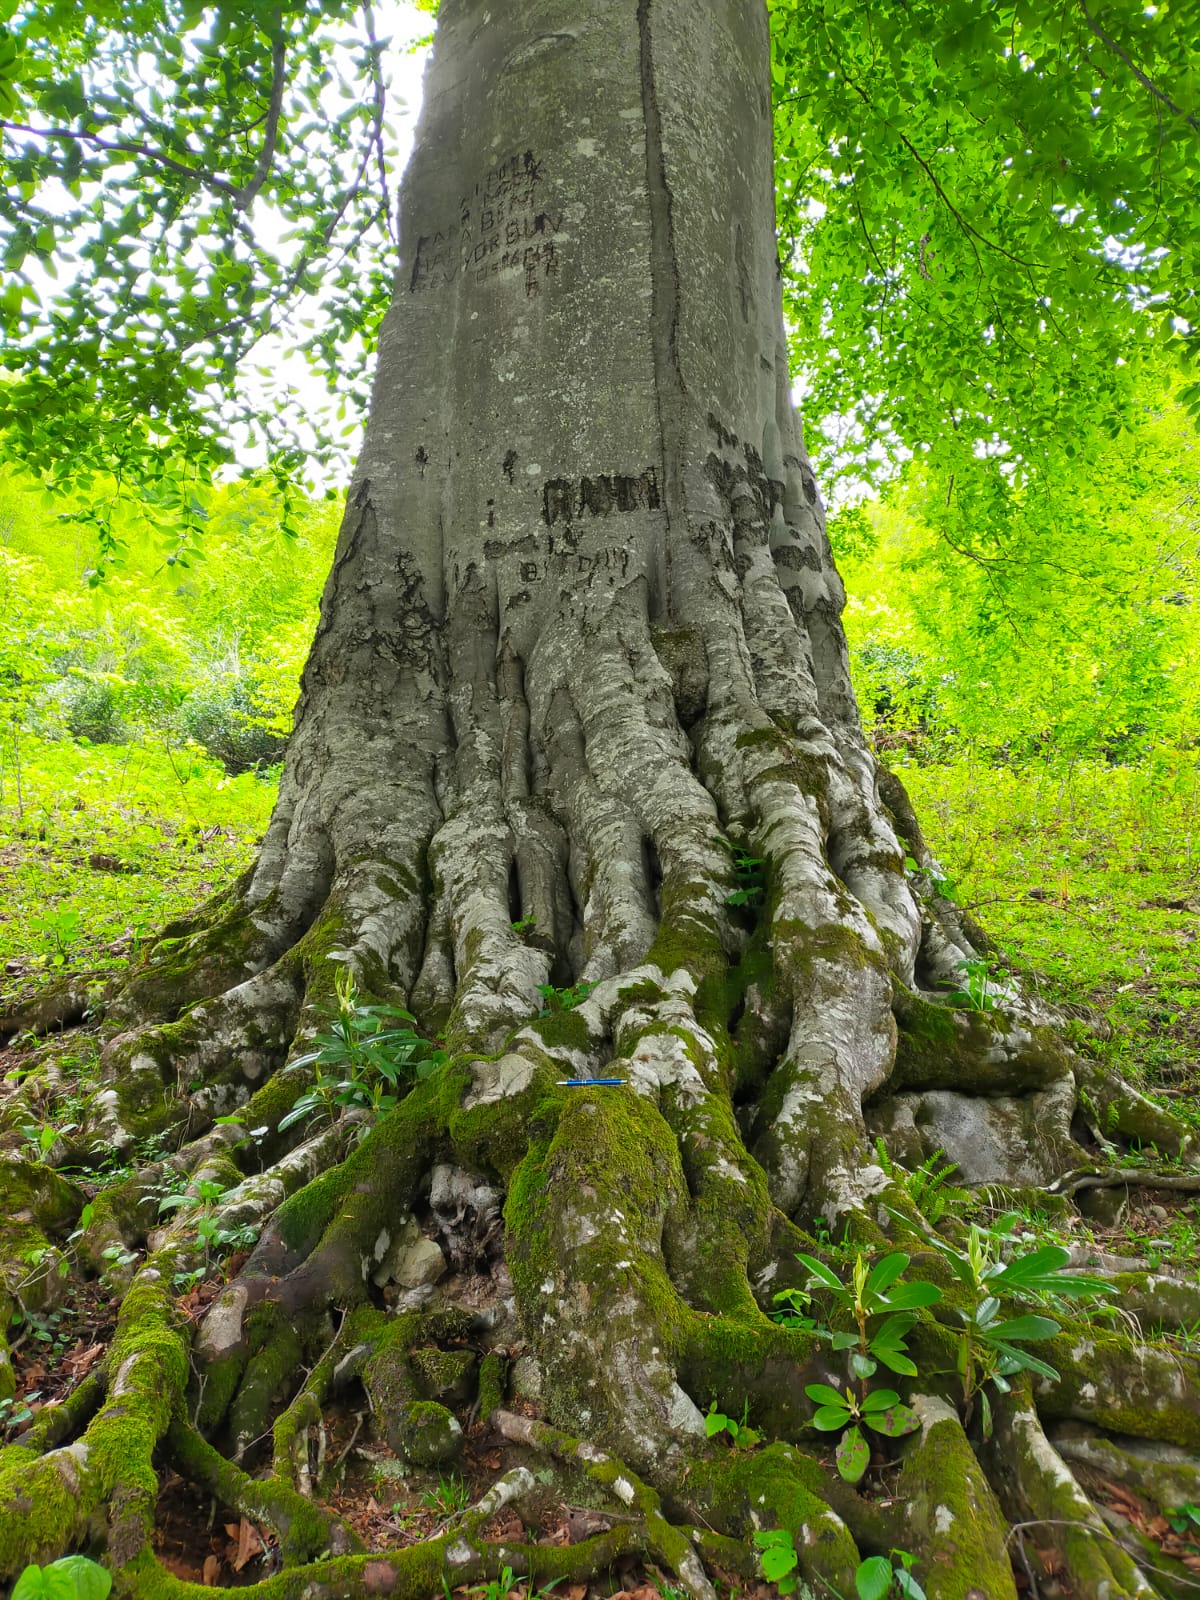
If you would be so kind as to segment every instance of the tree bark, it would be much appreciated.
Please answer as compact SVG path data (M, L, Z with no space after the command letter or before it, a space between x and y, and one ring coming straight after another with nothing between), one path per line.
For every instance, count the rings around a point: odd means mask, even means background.
M286 1567L262 1594L433 1593L437 1571L471 1582L506 1563L469 1517L462 1534L373 1566L335 1516L309 1499L324 1405L339 1388L363 1386L377 1433L415 1461L448 1458L462 1430L428 1371L472 1345L484 1420L614 1494L630 1517L561 1560L563 1576L587 1575L636 1550L707 1598L710 1568L747 1567L754 1528L786 1527L811 1593L850 1592L861 1557L912 1546L930 1596L1014 1596L1012 1520L1070 1520L1069 1578L1079 1596L1177 1592L1113 1539L1039 1419L1173 1443L1199 1472L1195 1358L1113 1332L1064 1335L1060 1379L1011 1400L988 1444L953 1372L951 1299L912 1334L922 1353L900 1479L912 1522L834 1474L805 1386L846 1380L843 1354L772 1318L776 1290L804 1282L795 1252L875 1255L894 1239L945 1281L906 1172L944 1150L963 1185L1044 1186L1132 1138L1186 1158L1188 1135L1144 1100L1076 1058L1014 989L954 1001L977 957L897 780L879 769L864 739L848 673L840 586L791 394L774 237L767 15L760 0L443 0L416 148L401 191L402 260L380 347L371 417L303 686L277 809L256 866L230 894L174 929L110 1004L111 1036L88 1126L119 1147L158 1133L171 1171L220 1185L217 1223L261 1226L259 1245L193 1335L172 1308L171 1277L196 1263L196 1211L147 1236L154 1165L97 1201L80 1249L98 1270L114 1245L135 1255L118 1338L88 1412L0 1455L0 1572L100 1533L130 1593L176 1588L151 1555L155 1445L226 1503L275 1523ZM307 1051L345 970L341 999L408 1005L449 1059L371 1126L345 1118L278 1126L310 1078L281 1068ZM540 1379L541 1423L504 1411L503 1351L518 1347ZM749 1452L705 1440L708 1403L749 1416L769 1442ZM1171 1405L1129 1399L1130 1372L1170 1367ZM1200 1312L1184 1285L1164 1290L1135 1283L1178 1327ZM436 1244L448 1273L436 1286L403 1277ZM247 1472L273 1427L273 1469L265 1484ZM528 1486L510 1473L496 1494L518 1502ZM45 1190L45 1237L66 1231Z

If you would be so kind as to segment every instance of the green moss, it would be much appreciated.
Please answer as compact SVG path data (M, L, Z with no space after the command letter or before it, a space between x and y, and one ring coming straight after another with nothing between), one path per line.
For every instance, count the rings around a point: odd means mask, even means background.
M775 1436L795 1439L811 1419L812 1403L804 1393L804 1385L817 1377L808 1367L821 1348L813 1336L780 1327L759 1313L755 1318L730 1316L696 1317L690 1325L688 1346L680 1365L681 1380L688 1391L705 1403L715 1399L721 1409L749 1404L752 1423Z
M622 1008L635 1006L641 1003L655 1004L665 999L665 992L661 985L650 979L641 979L619 987L617 995L618 1006Z
M388 1600L428 1600L443 1593L442 1578L452 1572L462 1584L500 1578L502 1565L530 1575L531 1582L546 1590L566 1580L588 1580L634 1550L634 1539L628 1526L620 1525L596 1539L559 1547L507 1543L503 1545L478 1543L478 1553L466 1566L450 1567L447 1551L458 1535L442 1535L405 1548L374 1555L345 1556L284 1570L252 1586L253 1600L311 1600L320 1596L360 1600L373 1595ZM116 1573L116 1593L131 1600L212 1600L214 1590L179 1579L160 1565L148 1549Z
M303 1352L299 1331L291 1318L277 1313L274 1306L259 1308L268 1315L259 1316L253 1330L255 1341L259 1346L246 1365L230 1410L230 1430L239 1455L254 1442L269 1434L274 1402L300 1368Z
M273 1131L286 1113L290 1110L310 1080L299 1073L274 1072L238 1111L243 1126L248 1129L264 1127ZM247 1143L240 1151L253 1171L258 1169L258 1152L252 1143Z
M1058 1037L1049 1028L1020 1026L1023 1042L996 1052L997 1035L1018 1036L1009 1018L1000 1010L985 1012L934 1004L895 983L893 1007L899 1030L896 1059L889 1090L954 1088L976 1093L999 1091L1012 1095L1044 1089L1071 1071L1070 1059Z
M664 1372L682 1347L688 1314L655 1249L667 1210L684 1202L686 1193L675 1140L661 1114L648 1102L627 1092L583 1091L566 1105L552 1141L534 1144L514 1174L505 1211L508 1234L507 1256L534 1353L544 1371L557 1418L600 1436L620 1439L625 1423L626 1397L609 1390L608 1372L629 1357L615 1355L651 1341L660 1349ZM564 1313L576 1318L587 1333L566 1345L561 1336ZM620 1226L606 1225L613 1211L620 1212ZM592 1217L607 1219L604 1226L591 1226Z
M410 1364L415 1374L418 1387L424 1398L454 1404L465 1404L471 1399L476 1386L477 1358L471 1350L443 1350L434 1346L427 1346L411 1351Z
M188 1007L244 978L247 964L262 945L262 937L242 899L253 869L247 869L230 889L215 896L192 917L166 925L158 942L150 948L145 961L126 981L121 1009L142 1015L172 1020Z
M771 927L776 969L787 974L794 988L805 995L811 994L824 979L819 968L862 970L872 966L884 970L884 958L868 947L852 923L831 923L816 927L794 919L778 919ZM843 980L837 979L839 989Z
M923 1561L922 1571L937 1573L938 1600L973 1600L981 1592L991 1600L1017 1600L1006 1542L1007 1523L955 1415L948 1407L925 1414L925 1425L906 1452L896 1492L905 1507L908 1522L920 1536L915 1546Z
M1061 1373L1058 1383L1039 1385L1038 1408L1043 1415L1096 1422L1111 1432L1166 1441L1195 1453L1200 1452L1200 1362L1193 1356L1156 1346L1133 1345L1119 1336L1082 1328L1040 1345L1037 1352Z
M275 1214L274 1224L288 1250L306 1255L313 1249L331 1220L346 1188L341 1168L333 1168L321 1174L284 1201Z
M16 1446L9 1446L0 1451L0 1578L14 1578L28 1561L46 1561L56 1558L64 1547L63 1531L74 1527L78 1507L65 1479L32 1451Z
M800 1577L831 1586L835 1592L852 1593L859 1554L845 1525L823 1498L823 1477L818 1466L794 1447L776 1443L753 1453L732 1452L717 1444L708 1459L698 1462L689 1473L689 1491L701 1497L718 1532L747 1535L757 1526L779 1526L791 1532L798 1552Z
M485 1422L504 1404L507 1392L508 1360L500 1351L490 1351L484 1357L480 1367L478 1396L479 1400L479 1416Z
M762 727L745 731L736 737L736 748L743 750L766 748L774 749L787 756L793 752L793 742L776 727Z
M709 977L723 977L728 963L720 928L712 909L712 885L703 882L682 884L664 882L660 924L646 960L668 975L683 967L700 982Z
M557 1010L533 1020L530 1026L549 1049L562 1048L585 1052L591 1047L591 1036L585 1019L575 1008Z
M28 1214L44 1229L55 1231L68 1227L77 1220L84 1201L83 1191L54 1169L10 1152L0 1153L0 1215L11 1218L20 1213Z
M227 1507L238 1507L280 1531L284 1560L291 1563L315 1558L330 1545L330 1522L318 1507L278 1479L254 1479L220 1454L191 1427L176 1420L169 1433L169 1449L172 1460L193 1482L209 1487Z
M561 1070L548 1056L543 1058L545 1065L537 1069L525 1091L464 1110L461 1103L471 1080L466 1068L458 1070L446 1096L445 1118L459 1160L476 1170L495 1173L506 1185L527 1152L531 1141L550 1137L557 1123L564 1097L553 1085Z
M380 1118L368 1135L339 1166L311 1181L281 1205L275 1219L286 1247L302 1254L309 1253L322 1238L326 1241L331 1293L352 1304L362 1300L365 1290L360 1267L382 1229L390 1229L398 1212L409 1207L418 1183L430 1166L436 1135L442 1130L453 1090L447 1068L416 1084L400 1104Z
M428 1401L408 1401L399 1404L384 1417L388 1443L398 1456L418 1466L435 1466L445 1463L458 1455L462 1447L462 1430L452 1413L444 1405Z
M0 1452L0 1576L11 1576L30 1559L52 1558L79 1543L88 1528L115 1513L127 1536L142 1538L158 1488L152 1456L184 1391L188 1372L186 1335L177 1323L164 1282L142 1273L126 1294L117 1328L105 1362L108 1384L107 1402L88 1425L86 1462L74 1484L56 1465L54 1455L37 1458L19 1448Z

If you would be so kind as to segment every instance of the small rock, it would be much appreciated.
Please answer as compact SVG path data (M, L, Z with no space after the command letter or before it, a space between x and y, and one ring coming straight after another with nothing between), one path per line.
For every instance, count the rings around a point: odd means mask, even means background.
M524 1399L536 1402L542 1399L543 1386L541 1368L533 1356L527 1354L519 1357L512 1366L510 1380L514 1394Z
M437 1243L422 1234L414 1219L409 1217L401 1227L372 1275L373 1281L379 1287L394 1283L405 1289L414 1289L438 1282L446 1273L448 1265Z
M1129 1204L1129 1191L1122 1186L1114 1188L1096 1188L1082 1191L1077 1198L1078 1208L1084 1216L1104 1226L1117 1226L1127 1213Z
M1164 1221L1168 1219L1169 1212L1159 1204L1150 1204L1145 1209L1147 1215L1155 1220Z
M438 1245L432 1240L422 1236L409 1250L399 1265L396 1275L396 1282L403 1288L415 1288L435 1283L443 1277L447 1270L447 1263Z
M433 1466L441 1464L457 1456L462 1446L462 1428L451 1412L443 1406L433 1402L408 1402L397 1407L387 1422L387 1441L397 1455L418 1466Z

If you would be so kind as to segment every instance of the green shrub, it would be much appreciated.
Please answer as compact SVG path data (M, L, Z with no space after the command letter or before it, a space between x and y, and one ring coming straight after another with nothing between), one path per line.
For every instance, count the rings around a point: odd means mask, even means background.
M232 775L272 765L282 759L285 740L265 723L269 711L258 702L253 683L243 674L230 674L205 680L187 696L180 714L183 731Z
M57 703L67 728L73 737L85 739L94 744L118 744L126 742L129 736L129 729L124 716L120 686L108 675L93 675L75 670L51 690L51 699Z

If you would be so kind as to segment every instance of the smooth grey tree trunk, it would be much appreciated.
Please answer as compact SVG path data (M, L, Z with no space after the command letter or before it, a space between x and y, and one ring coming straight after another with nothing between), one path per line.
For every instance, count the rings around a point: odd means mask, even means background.
M480 1402L501 1431L607 1483L633 1517L554 1570L601 1571L630 1539L701 1600L713 1593L701 1561L753 1571L752 1530L786 1527L813 1592L851 1592L860 1555L913 1548L931 1597L1015 1596L1009 1522L1043 1518L1101 1526L1067 1462L1134 1433L1173 1444L1183 1485L1200 1484L1195 1358L1087 1329L1054 1348L1063 1379L999 1399L994 1443L954 1387L951 1336L928 1318L914 1330L916 1419L886 1505L841 1483L815 1433L805 1384L847 1377L826 1343L771 1320L776 1289L806 1281L794 1258L845 1238L871 1257L893 1236L944 1280L904 1170L945 1151L965 1184L1043 1185L1125 1136L1186 1156L1188 1135L1120 1083L1073 1057L1015 989L993 988L989 1005L949 1003L975 953L899 784L878 768L859 727L841 623L842 594L791 395L774 232L768 22L762 0L443 0L417 143L400 195L402 261L381 339L370 422L307 670L277 810L255 870L231 895L174 930L118 997L90 1128L121 1147L150 1130L174 1137L178 1171L233 1177L217 1218L264 1225L255 1253L174 1356L130 1343L119 1391L83 1436L120 1421L123 1394L167 1395L144 1434L227 1501L263 1499L298 1563L349 1543L336 1518L305 1522L323 1405L340 1387L361 1382L379 1435L431 1462L452 1455L461 1434L428 1397L429 1353L481 1352ZM309 1078L278 1070L324 1027L335 973L352 971L361 997L408 1005L451 1058L367 1133L347 1120L278 1126ZM139 1334L192 1245L195 1218L181 1210L135 1277L126 1332ZM306 1594L423 1593L426 1568L397 1560L308 1570ZM1071 1547L1076 1595L1147 1594L1150 1582L1105 1534ZM85 1230L92 1257L148 1242L142 1173ZM435 1554L455 1583L534 1558L484 1545L480 1517ZM706 1444L704 1411L714 1401L771 1439L757 1454ZM503 1410L503 1352L514 1350L546 1420L571 1437ZM145 1507L121 1502L108 1535L125 1559L143 1550ZM274 1473L252 1493L236 1472L274 1422ZM1175 1322L1200 1318L1196 1292L1172 1285ZM1126 1280L1130 1303L1166 1304L1142 1278ZM93 1523L64 1509L60 1543ZM518 1502L530 1486L515 1474L496 1492ZM102 1498L102 1470L72 1502ZM0 1510L31 1489L18 1473ZM383 1316L384 1291L413 1321Z

